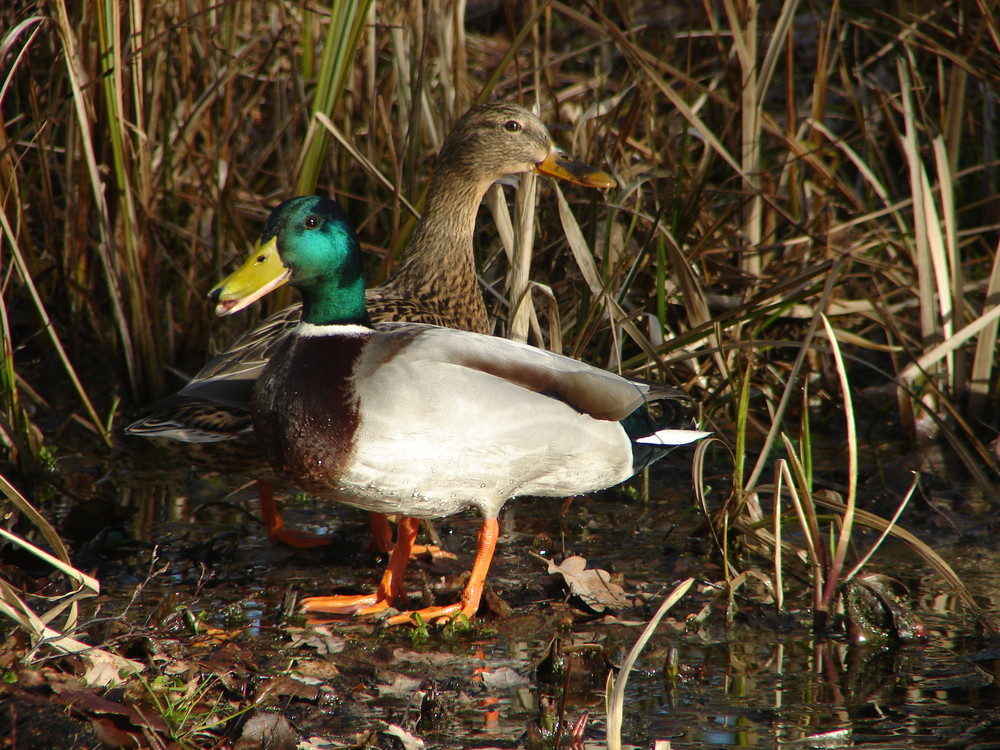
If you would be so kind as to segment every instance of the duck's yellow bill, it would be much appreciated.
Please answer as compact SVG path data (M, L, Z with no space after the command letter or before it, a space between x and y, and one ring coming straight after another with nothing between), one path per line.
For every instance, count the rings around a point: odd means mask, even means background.
M209 298L217 303L215 313L221 317L237 312L287 282L292 272L283 265L277 250L276 235L263 244L258 240L248 260L238 269L215 286L209 293Z
M586 187L599 188L613 188L617 186L616 180L608 174L589 165L575 159L557 147L553 144L546 159L535 165L535 171L542 174L563 179Z

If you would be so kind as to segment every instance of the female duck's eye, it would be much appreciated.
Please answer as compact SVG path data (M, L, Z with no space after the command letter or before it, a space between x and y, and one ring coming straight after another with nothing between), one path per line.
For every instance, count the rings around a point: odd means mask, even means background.
M315 215L311 214L305 218L304 222L304 226L308 229L314 229L318 227L321 223L319 217Z
M509 120L504 123L503 127L509 132L519 132L522 128L521 124L515 120Z

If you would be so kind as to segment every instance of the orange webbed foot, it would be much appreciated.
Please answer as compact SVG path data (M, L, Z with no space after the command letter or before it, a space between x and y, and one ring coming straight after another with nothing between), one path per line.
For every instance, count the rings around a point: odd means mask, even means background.
M477 552L467 584L459 602L450 605L430 607L408 612L402 612L387 619L386 624L393 625L410 623L416 625L416 615L426 622L446 623L457 615L462 615L471 620L478 610L484 588L486 577L495 547L499 531L499 525L497 519L486 519L480 529L477 542Z
M307 549L328 546L332 543L329 536L294 530L287 528L282 523L278 528L266 528L268 538L271 542L284 544L297 549Z
M364 595L343 595L308 597L303 601L302 611L307 614L340 614L362 616L377 614L389 608L396 599L404 595L403 581L413 542L419 527L419 519L403 518L399 523L397 544L391 556L376 593ZM311 624L315 624L318 618L309 618Z
M454 553L442 549L436 545L414 545L410 553L410 559L413 560L423 557L427 557L431 560L440 559L458 559Z
M418 610L401 612L386 619L386 625L417 624L417 617L426 622L433 622L437 624L446 624L457 616L463 615L471 621L478 609L478 602L473 606L467 606L460 602L455 604L423 608Z
M268 482L258 481L257 485L264 524L268 539L273 542L284 544L294 548L303 549L328 546L333 542L328 536L293 530L286 527L274 501L272 485Z
M373 512L369 514L371 533L371 538L369 549L373 552L387 554L391 554L395 546L393 539L393 532L387 517L382 514ZM440 548L436 545L425 545L413 544L408 555L410 560L426 557L432 559L457 559L456 555Z
M390 602L376 593L368 595L354 595L309 597L303 601L302 610L307 616L307 624L314 625L330 622L330 615L349 615L359 617L377 615L387 610L390 606Z
M398 539L377 592L369 595L317 597L309 597L303 601L303 612L308 613L371 615L381 613L403 594L402 580L419 526L419 519L405 517L399 522ZM499 531L499 522L495 519L485 519L478 535L477 552L468 581L460 601L454 604L402 612L386 619L386 625L416 624L416 618L437 623L447 622L459 614L471 619L478 610L484 587L486 576L494 551ZM316 619L310 618L311 624L316 624Z

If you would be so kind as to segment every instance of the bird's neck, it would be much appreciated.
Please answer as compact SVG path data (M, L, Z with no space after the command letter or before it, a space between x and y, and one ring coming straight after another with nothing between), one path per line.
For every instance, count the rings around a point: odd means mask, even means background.
M365 304L364 284L359 265L356 271L342 276L323 278L308 286L300 287L302 294L302 321L317 326L340 325L359 325L370 326L370 321Z
M385 285L405 293L416 291L440 298L464 298L480 309L482 321L487 319L476 272L473 243L476 219L483 196L492 183L489 179L474 180L462 175L439 169L432 179L422 217L404 253L404 258Z

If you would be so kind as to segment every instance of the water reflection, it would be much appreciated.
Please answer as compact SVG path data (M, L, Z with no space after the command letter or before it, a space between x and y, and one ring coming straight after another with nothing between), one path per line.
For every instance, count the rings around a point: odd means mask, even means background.
M929 645L888 648L850 645L829 641L816 643L805 637L776 639L773 633L733 628L726 640L694 647L679 646L680 675L676 683L655 681L653 674L639 674L632 685L631 738L649 742L668 738L675 747L707 747L774 748L779 742L811 747L937 747L973 733L980 742L1000 740L1000 723L995 717L999 696L993 676L977 664L977 653L963 655L940 645L949 641L948 630L932 630ZM994 666L994 651L981 652Z
M732 620L711 591L689 597L653 637L629 680L623 734L634 747L651 748L656 740L669 740L674 748L724 747L769 749L785 743L800 747L937 747L1000 741L996 679L1000 653L976 631L975 623L937 579L901 553L900 562L879 560L879 570L902 577L917 595L916 609L929 633L927 644L897 648L852 646L835 640L818 642L809 635L807 619L779 621L750 599L735 601ZM664 589L691 571L707 581L718 575L685 492L657 487L649 504L614 494L574 501L565 507L558 501L513 502L503 519L503 536L490 581L516 612L511 618L490 621L499 633L475 644L432 641L423 652L408 649L406 635L381 635L369 622L337 626L363 658L389 641L392 659L385 664L367 664L373 686L393 684L394 674L434 678L449 710L446 730L427 730L428 743L451 741L464 748L523 742L526 725L537 721L545 698L561 699L563 683L539 680L536 669L558 634L569 648L585 647L619 665ZM293 551L269 545L257 520L253 490L230 497L230 487L213 478L167 473L142 475L132 470L117 481L115 510L109 518L85 512L135 543L120 546L121 555L102 555L102 579L110 596L102 607L128 602L146 571L163 569L132 608L150 622L170 622L164 611L182 605L215 626L236 629L245 648L282 638L281 602L287 589L307 594L341 588L367 591L379 570L365 550L365 517L349 509L312 502L297 503L285 514L289 522L334 533L339 543L328 549ZM528 551L544 551L548 559L581 553L595 566L612 571L630 596L650 598L644 609L603 618L563 605L564 589ZM562 708L570 720L590 711L585 747L602 747L604 662L579 658L580 687L567 692ZM1000 563L992 551L967 545L959 552L942 550L979 595L1000 592ZM385 691L365 705L365 721L397 720L412 710L412 696ZM470 555L477 519L461 515L438 524L446 545L461 557ZM486 689L471 679L470 661L487 670L513 669L526 683ZM410 588L452 575L445 562L415 564ZM63 516L81 539L89 533L72 503ZM684 618L705 608L709 613L696 624L685 625Z

